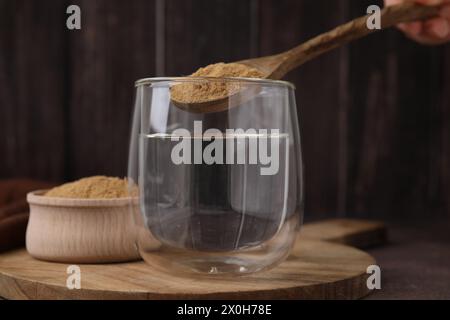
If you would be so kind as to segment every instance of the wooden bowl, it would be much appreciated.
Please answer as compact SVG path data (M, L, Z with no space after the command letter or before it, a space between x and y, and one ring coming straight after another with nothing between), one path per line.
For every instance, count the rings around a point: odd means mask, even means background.
M43 196L44 190L28 193L27 200L30 206L30 216L26 236L26 247L30 255L38 259L57 262L72 263L106 263L136 260L140 258L136 245L136 232L133 216L133 210L138 210L138 198L97 199L83 199L61 198Z

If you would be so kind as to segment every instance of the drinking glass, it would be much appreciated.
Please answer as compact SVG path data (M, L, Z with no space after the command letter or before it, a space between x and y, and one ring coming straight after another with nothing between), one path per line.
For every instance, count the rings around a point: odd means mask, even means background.
M287 257L295 241L303 216L303 166L296 104L293 85L289 82L246 78L149 78L136 81L136 97L130 145L128 173L130 184L139 188L139 206L132 207L137 226L137 246L143 259L154 267L176 275L187 274L228 275L247 274L273 267ZM205 89L214 86L224 89L226 95L220 108L199 110L189 105L182 107L170 97L174 87L182 85Z

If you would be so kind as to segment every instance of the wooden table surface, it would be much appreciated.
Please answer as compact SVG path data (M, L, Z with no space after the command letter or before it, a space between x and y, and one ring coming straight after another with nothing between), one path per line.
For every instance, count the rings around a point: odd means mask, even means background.
M450 299L450 234L449 229L450 221L447 217L442 219L429 222L418 221L398 222L388 223L389 237L390 241L386 246L365 250L375 257L381 268L382 276L382 289L367 297L367 299Z
M450 299L450 234L448 230L450 220L447 218L440 221L427 222L419 221L408 221L407 223L393 222L388 223L389 236L390 242L382 247L365 250L376 258L382 272L382 289L371 294L367 299Z

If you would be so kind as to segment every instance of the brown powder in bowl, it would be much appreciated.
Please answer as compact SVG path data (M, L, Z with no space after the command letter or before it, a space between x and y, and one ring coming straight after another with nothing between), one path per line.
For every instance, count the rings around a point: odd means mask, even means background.
M68 198L102 199L120 198L132 196L137 196L137 187L133 187L131 191L127 180L113 177L99 176L94 176L92 177L84 178L74 182L64 184L54 188L45 193L45 196L53 197Z
M239 84L236 82L214 81L200 81L196 83L184 83L175 85L171 89L171 97L174 101L187 104L205 102L218 99L221 99L231 95L239 91ZM242 64L236 63L215 63L217 64L212 64L198 70L189 77L215 77L213 78L230 77L259 78L263 78L264 74L258 70Z

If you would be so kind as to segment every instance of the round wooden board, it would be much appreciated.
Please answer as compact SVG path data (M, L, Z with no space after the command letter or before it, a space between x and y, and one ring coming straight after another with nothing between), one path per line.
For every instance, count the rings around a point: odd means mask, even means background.
M369 293L366 283L368 266L374 264L375 260L365 252L344 245L298 238L299 239L290 257L277 267L269 271L243 277L204 279L206 278L184 278L171 276L154 270L143 262L97 265L81 265L81 289L69 290L66 286L68 264L49 263L32 259L24 249L10 252L0 255L0 296L11 299L355 299L363 297Z

